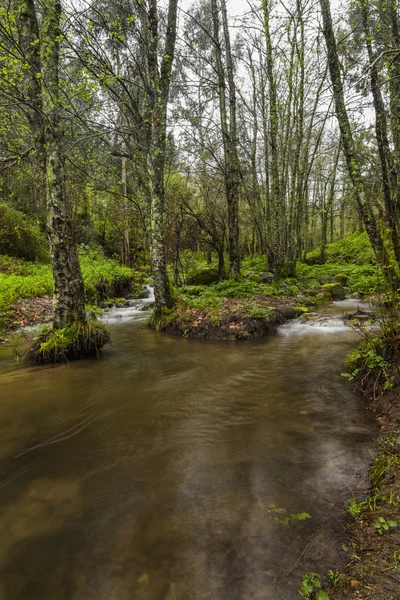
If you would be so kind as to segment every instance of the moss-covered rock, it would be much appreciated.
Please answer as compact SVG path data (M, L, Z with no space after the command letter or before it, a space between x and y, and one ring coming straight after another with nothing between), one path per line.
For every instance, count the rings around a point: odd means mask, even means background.
M344 287L347 285L348 280L348 276L344 274L339 274L334 276L328 277L326 277L320 281L322 284L326 284L337 283Z
M246 279L248 281L254 282L257 283L261 283L262 281L261 276L255 273L251 273L253 274L248 275Z
M219 277L218 270L214 267L207 267L202 267L190 272L187 277L186 281L187 285L191 286L204 285L209 285L215 283L219 281Z
M328 283L324 285L320 288L324 291L327 290L330 292L334 300L344 300L345 298L345 292L343 286L339 283Z
M273 273L269 272L263 272L259 274L259 278L260 277L262 283L268 284L272 283L275 277L274 277Z

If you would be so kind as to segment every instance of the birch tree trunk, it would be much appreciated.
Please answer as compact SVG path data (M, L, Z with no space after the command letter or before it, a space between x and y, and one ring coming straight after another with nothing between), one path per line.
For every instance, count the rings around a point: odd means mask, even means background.
M44 0L41 29L41 89L45 128L44 129L46 149L46 192L48 219L48 231L54 280L54 316L53 327L56 329L77 321L86 322L83 282L73 232L71 216L65 193L64 155L63 150L59 77L61 4L59 0Z
M170 308L174 303L170 292L165 256L164 203L165 190L164 185L166 141L167 111L176 37L178 0L169 0L167 26L164 50L160 70L158 64L158 21L157 0L151 0L149 7L149 46L148 53L150 120L151 118L151 133L150 150L148 158L150 176L151 198L151 256L155 298L155 313L160 313L164 307Z

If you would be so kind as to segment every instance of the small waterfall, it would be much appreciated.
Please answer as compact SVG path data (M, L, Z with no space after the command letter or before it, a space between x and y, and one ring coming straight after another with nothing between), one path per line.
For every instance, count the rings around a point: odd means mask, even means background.
M342 319L336 318L325 317L321 317L316 320L310 324L311 327L320 328L339 329L343 330L344 329L348 329L344 323Z
M141 298L126 299L126 306L121 308L115 307L112 308L101 316L101 320L106 323L122 323L144 317L146 312L151 308L155 300L153 287L149 285L145 285Z
M145 285L145 293L148 295L144 297L143 300L146 300L147 303L153 303L155 300L154 291L154 287L153 287L149 285Z
M279 327L279 332L284 335L290 335L294 333L304 335L315 334L327 334L343 332L350 332L352 331L350 327L346 326L343 320L337 317L321 316L312 321L301 321L297 320L291 321Z

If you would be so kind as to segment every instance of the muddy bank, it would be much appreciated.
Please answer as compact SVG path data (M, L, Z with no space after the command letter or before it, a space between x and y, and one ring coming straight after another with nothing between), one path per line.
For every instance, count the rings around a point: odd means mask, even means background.
M280 299L268 297L256 297L258 298L232 299L224 299L218 307L197 308L179 301L173 310L165 314L160 318L150 319L149 326L163 332L186 337L214 339L232 339L236 340L253 339L275 334L278 326L303 314L302 310L295 307L293 301L286 299Z
M360 495L356 489L347 503L349 515L347 526L349 538L342 546L346 554L346 565L337 582L330 591L330 599L335 600L355 599L360 600L398 600L400 596L400 412L400 392L396 379L398 375L398 347L394 349L392 343L390 348L385 346L384 350L391 356L390 365L387 369L386 378L390 377L394 389L385 391L382 377L383 367L376 367L367 371L361 369L356 378L357 386L371 401L370 409L375 412L381 429L373 450L376 456L369 469L371 488L365 493ZM394 345L398 346L398 339Z

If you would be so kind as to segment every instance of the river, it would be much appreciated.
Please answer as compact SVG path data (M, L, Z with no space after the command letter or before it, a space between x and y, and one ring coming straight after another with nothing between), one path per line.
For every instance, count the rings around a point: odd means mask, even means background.
M352 393L349 383L341 375L345 354L357 345L359 335L335 321L320 320L321 327L291 322L280 329L276 336L256 341L230 342L179 339L151 331L145 327L145 313L123 309L107 315L114 346L105 349L101 359L45 368L20 366L3 352L0 362L0 600L278 600L295 598L302 574L312 570L322 572L340 557L344 503L351 490L365 487L365 466L369 461L370 440L377 429L372 415L365 408L365 400ZM352 301L333 304L324 317L330 318L355 306ZM285 516L308 512L310 519L284 524Z

